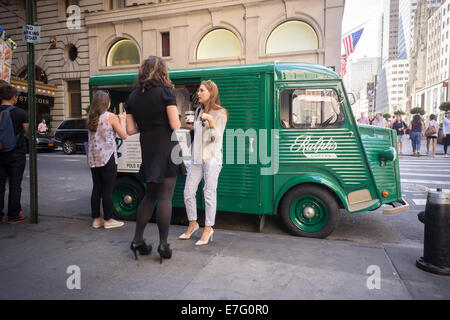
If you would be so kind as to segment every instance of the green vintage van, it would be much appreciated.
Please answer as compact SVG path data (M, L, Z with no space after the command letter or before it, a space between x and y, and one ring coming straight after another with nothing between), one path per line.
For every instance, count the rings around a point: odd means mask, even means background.
M196 90L202 80L213 80L218 85L222 104L229 112L229 119L223 142L224 165L219 179L218 192L218 211L253 214L261 217L261 226L266 215L280 215L290 232L298 236L323 238L331 234L339 221L339 208L351 213L375 210L384 204L388 205L383 212L388 214L407 210L410 206L402 199L396 134L393 130L370 126L357 125L342 81L336 73L322 66L302 63L271 62L258 64L170 70L170 77L176 87L177 104L180 114L195 107ZM145 187L136 178L140 163L140 151L138 139L136 135L118 144L121 161L113 196L116 216L128 220L134 220L139 202L143 198ZM94 74L89 81L91 95L96 89L106 89L110 92L113 107L119 112L136 82L137 72ZM173 200L174 207L184 207L183 193L185 177L179 177ZM204 208L203 193L197 192L199 208ZM181 137L180 143L188 140Z

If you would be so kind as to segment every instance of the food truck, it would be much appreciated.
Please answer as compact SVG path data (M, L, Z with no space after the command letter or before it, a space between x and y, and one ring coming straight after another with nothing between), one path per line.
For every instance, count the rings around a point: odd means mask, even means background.
M342 81L335 72L322 66L303 63L272 62L256 64L170 70L169 75L174 84L179 112L183 119L186 110L194 110L196 106L196 92L202 80L212 80L218 85L221 102L230 114L223 140L223 165L217 189L217 210L224 213L233 212L257 215L262 219L267 215L280 215L288 230L294 235L321 239L332 233L339 221L339 209L345 209L349 213L372 211L384 205L383 212L389 214L406 210L410 207L402 198L396 132L389 129L372 126L358 125L352 112L350 102ZM127 220L134 220L140 200L144 197L145 186L136 177L141 162L139 135L134 135L123 141L118 140L119 163L113 198L116 217ZM116 112L122 112L128 95L136 86L137 72L94 74L90 79L90 94L99 89L107 89L111 96L112 106ZM176 133L181 146L185 164L189 166L190 138L188 130L182 128ZM184 207L184 186L186 177L180 176L177 181L173 202L173 207ZM204 209L203 192L197 192L198 207Z

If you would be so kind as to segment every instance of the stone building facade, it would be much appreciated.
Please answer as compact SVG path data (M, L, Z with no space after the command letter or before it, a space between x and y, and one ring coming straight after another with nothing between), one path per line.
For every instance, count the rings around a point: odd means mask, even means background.
M144 59L151 55L162 56L170 69L221 65L246 64L278 60L308 62L327 66L340 73L341 29L345 0L135 0L38 0L37 5L36 25L41 26L41 41L36 46L35 51L38 80L37 88L52 89L44 91L52 98L52 104L40 111L38 105L38 113L49 112L53 117L53 129L64 119L85 116L85 109L89 104L89 78L92 74L127 71L136 71ZM22 27L25 23L25 0L2 0L0 7L0 17L1 25L19 46L13 55L12 80L26 96L26 80L27 58L26 45L22 40ZM71 11L70 5L76 5L79 11Z

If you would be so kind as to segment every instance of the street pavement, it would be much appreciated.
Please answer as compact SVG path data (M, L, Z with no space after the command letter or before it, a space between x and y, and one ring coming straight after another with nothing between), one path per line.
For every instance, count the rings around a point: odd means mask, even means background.
M90 176L84 155L67 156L60 153L38 154L40 224L0 225L0 299L180 299L184 300L227 299L289 299L450 299L450 277L435 275L418 269L415 265L416 260L423 255L423 225L417 220L417 213L425 208L427 192L437 187L449 190L450 158L444 158L440 147L437 158L422 156L418 158L410 156L411 152L405 143L404 155L400 156L400 166L403 194L411 206L410 210L392 216L381 215L382 209L371 212L352 214L342 211L338 227L328 238L323 240L300 238L289 235L276 217L269 217L262 233L256 232L256 220L254 216L224 213L218 214L213 242L206 246L194 247L197 237L187 241L178 240L177 236L186 230L184 226L171 225L169 240L174 251L173 258L160 264L156 247L158 243L157 225L149 223L144 237L155 247L152 254L135 261L129 245L134 233L135 222L127 222L123 228L109 230L92 228L89 212ZM22 201L25 213L29 212L28 169L24 179ZM80 289L71 289L72 271L80 270Z

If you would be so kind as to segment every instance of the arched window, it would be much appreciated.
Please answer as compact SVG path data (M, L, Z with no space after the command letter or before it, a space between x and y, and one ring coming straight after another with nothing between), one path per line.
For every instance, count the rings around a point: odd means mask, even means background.
M204 36L200 42L197 49L197 60L204 59L223 58L228 57L237 57L242 55L241 45L239 40L234 33L228 30L224 29L215 29Z
M317 35L314 29L307 23L299 21L289 21L280 25L271 32L266 45L266 54L284 53L318 49L319 43Z
M123 39L114 43L110 49L107 56L107 66L129 65L136 64L140 64L140 58L138 49L134 43L131 40Z

